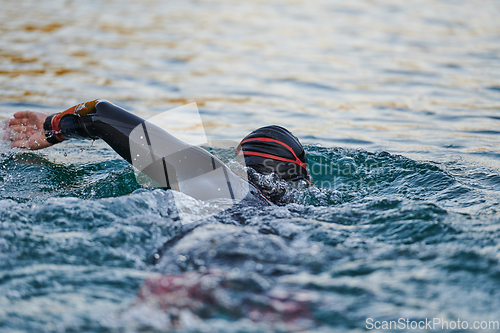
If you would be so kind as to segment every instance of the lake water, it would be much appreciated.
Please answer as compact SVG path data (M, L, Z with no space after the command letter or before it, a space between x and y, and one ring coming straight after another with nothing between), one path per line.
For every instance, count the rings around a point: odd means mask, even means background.
M193 101L197 103L209 139L238 141L257 127L275 123L289 128L305 144L316 187L297 192L296 203L260 209L248 207L184 225L171 212L171 191L140 188L133 169L103 142L69 141L39 152L11 151L4 142L0 148L0 331L4 332L105 332L166 331L239 332L289 331L326 332L366 330L369 322L439 320L448 322L448 332L459 319L470 327L500 322L500 3L494 0L462 1L455 0L257 1L246 3L226 1L0 1L0 118L7 119L16 111L27 109L55 113L81 102L102 97L146 118ZM222 160L229 160L234 151L228 148L214 150ZM193 218L203 204L193 203ZM153 258L161 248L161 259Z

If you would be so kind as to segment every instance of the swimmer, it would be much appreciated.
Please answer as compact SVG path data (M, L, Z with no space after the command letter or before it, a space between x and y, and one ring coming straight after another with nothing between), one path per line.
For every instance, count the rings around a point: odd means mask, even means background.
M7 122L5 138L10 141L12 147L34 150L46 148L72 138L93 139L102 139L122 157L156 182L160 187L173 189L201 200L228 198L238 202L246 198L250 195L267 204L278 203L282 194L268 191L258 180L258 175L274 175L287 182L307 186L311 183L305 151L299 140L286 129L275 125L260 128L252 132L241 141L236 150L236 157L243 157L248 170L248 179L242 179L209 152L180 140L161 128L105 100L95 100L74 106L61 113L50 115L41 112L29 111L18 112Z

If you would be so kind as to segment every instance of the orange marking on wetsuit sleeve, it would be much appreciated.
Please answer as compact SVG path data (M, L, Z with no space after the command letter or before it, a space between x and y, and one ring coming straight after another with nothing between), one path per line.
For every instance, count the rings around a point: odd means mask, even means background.
M264 153L255 152L247 151L241 151L241 150L236 152L236 154L245 155L249 155L263 157L276 160L293 163L298 165L305 169L307 169L307 167L304 163L299 160L294 161L294 160L289 159L270 154Z
M71 115L84 116L92 113L95 109L96 104L101 100L96 99L96 100L91 101L73 106L66 110L60 113L55 115L52 119L51 123L54 134L59 141L68 140L70 138L65 137L61 131L59 127L59 123L62 118L67 115Z

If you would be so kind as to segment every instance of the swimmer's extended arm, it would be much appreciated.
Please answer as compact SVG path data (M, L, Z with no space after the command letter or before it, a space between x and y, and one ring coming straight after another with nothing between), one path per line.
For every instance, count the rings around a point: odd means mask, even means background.
M44 122L44 129L46 140L51 144L55 144L73 138L96 139L102 139L106 142L122 157L130 163L132 163L129 138L131 132L138 126L145 122L143 119L107 101L94 100L74 106L63 112L49 116Z
M33 150L42 149L63 141L76 137L80 138L95 139L100 138L106 141L118 154L131 163L128 134L137 126L141 124L144 120L106 101L96 100L74 106L63 112L48 116L44 112L24 111L15 113L13 118L9 120L6 128L5 139L10 140L12 147L23 148ZM95 107L100 102L100 108Z
M121 156L160 185L159 186L178 190L197 199L205 200L225 198L240 202L248 193L248 183L237 176L226 167L223 163L206 151L176 138L164 130L107 101L94 100L90 102L79 104L61 113L46 117L43 122L45 138L37 138L37 144L24 144L15 146L33 149L40 149L71 138L79 138L102 139L106 142ZM40 133L41 118L37 118L36 127ZM14 145L16 141L12 140Z

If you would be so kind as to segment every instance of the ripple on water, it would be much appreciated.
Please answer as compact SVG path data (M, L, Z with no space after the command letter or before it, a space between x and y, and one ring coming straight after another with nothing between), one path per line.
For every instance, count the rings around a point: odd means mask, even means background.
M184 225L172 214L174 202L164 190L139 190L127 196L85 199L85 195L19 203L13 200L1 200L3 270L1 287L8 293L5 305L15 310L27 301L35 308L39 299L56 308L63 305L67 296L79 290L85 295L79 302L88 306L98 299L97 308L113 304L110 308L126 311L128 319L108 319L93 327L113 327L126 323L132 327L150 327L140 320L129 322L152 306L140 302L125 310L119 303L123 298L131 299L149 270L182 276L185 272L202 272L211 267L218 267L225 274L235 276L254 274L257 280L264 279L269 286L262 297L271 297L268 290L284 290L291 295L302 292L313 293L315 301L306 305L312 319L306 326L313 327L319 324L347 327L353 327L369 312L386 316L377 309L378 299L386 299L391 313L399 313L401 306L418 317L430 314L432 309L423 310L414 304L424 303L434 290L437 303L456 313L469 302L475 301L480 293L496 288L499 284L495 249L497 235L487 230L492 227L487 223L478 227L471 227L471 221L483 222L480 214L465 214L440 206L439 194L457 186L457 178L445 171L442 165L415 161L386 153L372 153L360 150L330 149L319 147L307 147L312 163L337 164L334 172L320 177L338 177L343 183L352 179L367 180L378 167L385 170L377 180L380 187L332 204L324 201L307 203L307 193L330 193L341 199L353 192L351 187L332 189L324 187L301 190L298 194L304 202L257 210L248 207L226 212L217 217ZM429 174L439 178L426 201L401 191L397 179L407 177L404 183L411 187L427 186ZM450 293L479 274L483 287L462 291L463 299L454 306L449 305ZM101 316L88 307L68 314L75 321L65 327L85 328L86 315L95 319ZM262 291L246 290L247 296L231 289L220 289L232 295L237 311L242 310L248 305L247 300L258 296ZM217 327L216 319L207 319L194 308L183 314ZM80 166L81 172L101 169L101 162ZM44 322L58 317L56 313L43 319L28 311L27 316ZM160 314L164 317L173 309L182 310L183 306L176 303ZM160 248L164 249L155 265L151 266L153 256ZM238 324L244 325L241 315L231 313ZM349 314L344 311L346 304L358 310ZM97 181L86 185L97 190L100 185ZM444 292L436 288L443 283L448 285ZM469 189L481 194L481 188ZM123 179L117 184L126 184L128 180ZM483 174L484 181L492 176ZM223 156L228 151L218 150ZM110 172L115 164L109 163Z
M0 118L5 119L17 110L30 109L52 113L89 99L105 98L146 117L189 102L197 101L209 139L238 140L257 127L274 123L286 126L305 142L316 187L299 190L279 186L296 202L268 208L241 207L207 219L198 218L206 206L192 200L192 223L182 224L169 191L139 188L132 169L103 143L66 142L41 152L13 152L2 146L0 163L0 328L10 331L141 331L173 329L253 332L302 330L309 331L346 331L365 328L366 318L381 320L440 318L472 321L499 320L499 158L498 6L495 0L434 2L362 1L338 2L320 1L227 3L144 1L43 1L4 2L0 14ZM233 150L212 150L227 162Z

